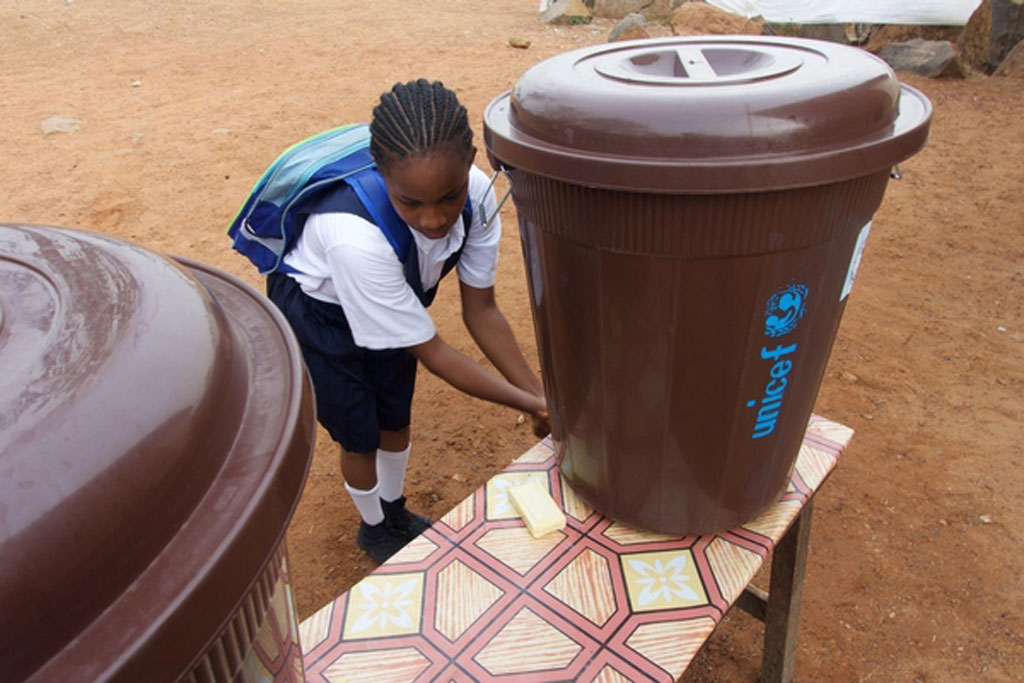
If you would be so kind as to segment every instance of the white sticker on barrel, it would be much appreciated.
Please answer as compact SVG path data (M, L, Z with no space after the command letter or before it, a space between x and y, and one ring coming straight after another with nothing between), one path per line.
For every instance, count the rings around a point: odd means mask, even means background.
M856 273L861 261L863 252L871 226L871 221L870 221L862 227L859 233L853 252L840 298L841 301L846 298L852 288Z

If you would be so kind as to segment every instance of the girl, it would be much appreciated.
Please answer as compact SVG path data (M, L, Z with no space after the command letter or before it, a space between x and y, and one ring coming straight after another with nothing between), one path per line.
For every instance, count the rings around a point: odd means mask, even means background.
M373 110L370 150L394 209L411 230L412 242L406 263L401 263L387 239L346 185L331 201L313 209L296 244L283 261L298 273L269 275L268 295L285 314L298 337L315 389L319 421L340 445L344 483L362 518L356 542L380 564L430 525L430 521L405 509L403 482L410 451L410 413L417 362L455 387L471 395L531 413L538 436L548 430L542 386L528 366L493 295L501 225L497 216L486 226L482 214L495 215L497 206L487 176L472 164L476 153L465 108L442 83L419 80L394 86ZM457 269L464 323L481 350L505 379L499 378L443 342L426 310L441 278L453 267ZM473 208L471 225L464 224L467 194Z

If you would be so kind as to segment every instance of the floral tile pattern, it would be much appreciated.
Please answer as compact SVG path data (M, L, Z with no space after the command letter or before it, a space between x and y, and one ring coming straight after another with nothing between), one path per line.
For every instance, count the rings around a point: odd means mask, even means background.
M350 640L419 633L423 599L423 573L403 574L371 575L356 585L351 591L343 637Z
M720 534L680 538L637 530L602 516L576 497L560 475L550 441L543 440L466 499L395 557L298 626L308 681L484 681L488 680L669 681L677 679L817 488L825 481L853 433L845 426L813 416L790 481L777 503L752 522ZM533 540L508 500L508 488L532 478L541 482L568 515L566 528Z
M633 613L665 609L680 609L705 605L708 603L691 551L686 549L621 555L620 560Z

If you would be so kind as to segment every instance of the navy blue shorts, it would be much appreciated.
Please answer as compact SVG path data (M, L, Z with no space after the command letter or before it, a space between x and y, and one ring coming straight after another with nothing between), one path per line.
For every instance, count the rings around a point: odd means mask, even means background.
M342 307L308 297L294 279L284 274L272 273L267 278L267 294L287 318L298 340L314 386L318 419L334 440L349 452L366 453L375 451L380 446L380 430L399 430L409 425L417 364L415 357L405 349L371 350L356 345Z

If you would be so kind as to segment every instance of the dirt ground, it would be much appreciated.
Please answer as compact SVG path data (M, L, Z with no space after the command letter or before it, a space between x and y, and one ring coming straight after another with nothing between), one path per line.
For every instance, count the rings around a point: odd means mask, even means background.
M795 670L797 680L1023 680L1024 676L1022 397L1024 390L1024 89L1021 82L977 77L956 82L904 78L924 91L936 107L931 139L924 151L902 165L904 180L891 183L875 222L815 411L857 430L850 447L817 498ZM534 0L423 0L405 3L364 3L347 0L172 0L128 3L117 0L1 0L0 5L0 221L73 226L114 235L163 252L205 261L261 285L252 268L231 251L223 230L261 171L285 146L327 127L366 119L378 95L397 81L423 76L443 80L460 93L479 137L483 108L533 63L566 49L604 41L612 22L556 28L539 23ZM536 441L516 412L469 398L423 372L414 406L414 461L406 483L412 508L438 517ZM373 568L353 542L355 514L344 492L334 448L320 431L315 460L287 537L300 616L308 616ZM729 615L684 678L689 681L754 680L758 672L761 628L738 611ZM498 299L535 368L536 352L513 209L505 208ZM456 286L444 286L432 312L445 339L481 360L460 323ZM43 134L42 123L54 115L80 121L75 132ZM512 36L531 40L529 50L507 46Z

